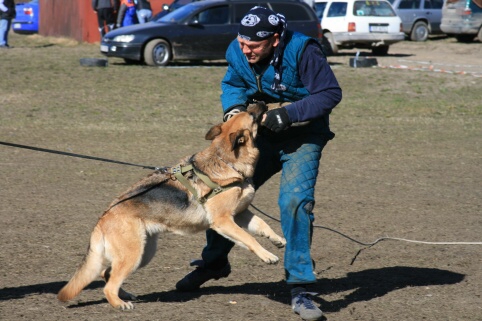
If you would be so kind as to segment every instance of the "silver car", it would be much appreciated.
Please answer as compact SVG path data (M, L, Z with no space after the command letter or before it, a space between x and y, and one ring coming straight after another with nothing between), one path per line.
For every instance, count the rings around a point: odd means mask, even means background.
M445 0L389 0L396 12L401 19L404 33L413 41L426 41L431 34L439 34L443 33L440 26L442 15L442 8Z
M482 41L482 1L468 0L447 0L443 8L441 28L448 36L454 36L460 42L472 42L477 37L481 43Z

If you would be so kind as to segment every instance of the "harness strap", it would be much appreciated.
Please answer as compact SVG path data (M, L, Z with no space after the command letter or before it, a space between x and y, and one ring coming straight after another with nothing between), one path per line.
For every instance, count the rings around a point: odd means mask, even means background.
M191 164L184 166L179 165L170 169L170 173L185 187L192 193L194 197L199 203L203 204L209 199L213 197L222 192L239 185L239 183L234 183L223 187L218 184L214 183L208 176L202 173L192 166ZM190 184L189 180L184 177L184 173L191 171L191 170L212 190L204 196L200 198L194 187Z

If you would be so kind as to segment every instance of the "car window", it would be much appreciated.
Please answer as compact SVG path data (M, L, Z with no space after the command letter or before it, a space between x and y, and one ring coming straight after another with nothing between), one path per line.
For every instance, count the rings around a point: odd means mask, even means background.
M329 8L327 13L327 17L341 17L346 16L347 7L347 3L345 2L333 2Z
M385 17L396 16L395 12L388 2L382 1L355 1L353 8L353 15L358 16L378 16Z
M420 0L402 0L399 5L398 8L399 9L418 9L420 6Z
M429 3L431 4L431 8L434 9L441 9L443 7L444 1L442 0L430 0ZM427 1L426 2L427 4Z
M316 14L319 19L322 19L324 11L327 5L327 2L316 2L315 5L315 10Z
M229 21L229 8L227 5L223 6L222 6L210 8L201 12L196 15L198 21L202 24L227 24Z
M283 14L288 22L291 21L311 21L312 17L306 7L302 6L298 4L288 3L276 2L274 1L270 3L273 11Z
M176 10L171 12L168 14L156 20L157 22L178 23L185 20L188 17L195 11L199 8L198 7L194 5L185 5L187 6L183 6Z

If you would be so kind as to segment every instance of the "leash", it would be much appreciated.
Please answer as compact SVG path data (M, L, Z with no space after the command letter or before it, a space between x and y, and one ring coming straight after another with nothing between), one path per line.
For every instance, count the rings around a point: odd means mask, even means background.
M394 237L382 237L377 239L373 242L366 243L355 239L345 234L333 229L319 225L313 225L314 228L324 229L337 234L353 242L366 247L359 250L351 262L352 265L360 253L364 250L372 247L382 241L391 240L408 242L413 243L437 245L482 245L482 242L434 242L414 240ZM95 160L105 162L138 167L146 169L165 171L168 168L160 167L150 166L119 161L85 155L72 153L49 149L0 141L0 145L2 145L19 148L43 152L67 156L79 158ZM213 183L211 182L207 183L207 185L213 188L212 193L208 198L212 197L221 192L224 188L228 189L233 186L227 186L223 188ZM193 169L192 167L182 168L179 167L174 169L171 173L178 179L182 176L181 181L183 178L182 173L186 172ZM250 205L260 213L273 220L281 223L281 221L269 215L252 204ZM196 174L206 183L202 173L196 171ZM206 198L201 198L201 204L205 202ZM197 197L197 193L195 191L193 194ZM185 186L192 192L191 188ZM188 182L187 185L191 185Z
M103 158L96 157L78 154L48 149L31 146L17 144L0 141L0 145L3 145L13 147L43 152L68 156L79 158L95 160L99 161L112 163L131 166L140 167L145 169L158 170L162 169L159 167L143 165L124 162Z
M351 241L360 245L365 246L365 248L360 249L356 254L352 260L350 265L353 265L356 259L363 250L370 248L382 241L390 240L407 242L414 243L424 244L439 245L482 245L482 242L439 242L423 241L407 239L403 238L391 237L383 237L379 238L372 242L367 243L355 239L345 234L331 228L319 225L313 225L314 228L324 229L337 234ZM273 220L278 222L282 221L269 215L256 207L252 204L249 205L260 213Z

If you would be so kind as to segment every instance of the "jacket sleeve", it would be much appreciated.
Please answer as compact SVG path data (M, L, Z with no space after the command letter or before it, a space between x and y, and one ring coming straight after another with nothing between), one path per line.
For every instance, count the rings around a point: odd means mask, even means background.
M92 3L92 9L95 11L97 11L97 0L92 0L91 5Z
M232 109L241 105L245 107L248 100L246 93L246 87L242 86L244 82L240 76L236 72L234 67L230 64L224 77L221 83L221 88L222 92L221 97L221 101L224 114L225 113Z
M123 20L127 9L127 7L123 2L120 7L117 16L117 27L121 27L122 25Z
M330 113L333 108L342 100L342 91L335 76L324 55L320 47L317 44L309 43L302 55L299 66L299 72L301 80L306 89L309 91L310 95L301 100L295 102L285 107L292 123L301 122L318 118Z
M221 88L222 92L221 97L221 101L224 114L234 108L241 106L247 106L248 98L246 92L248 87L246 83L238 72L236 67L237 61L235 52L235 48L239 45L236 39L231 42L226 52L226 59L228 63L228 68L226 73L221 83Z

